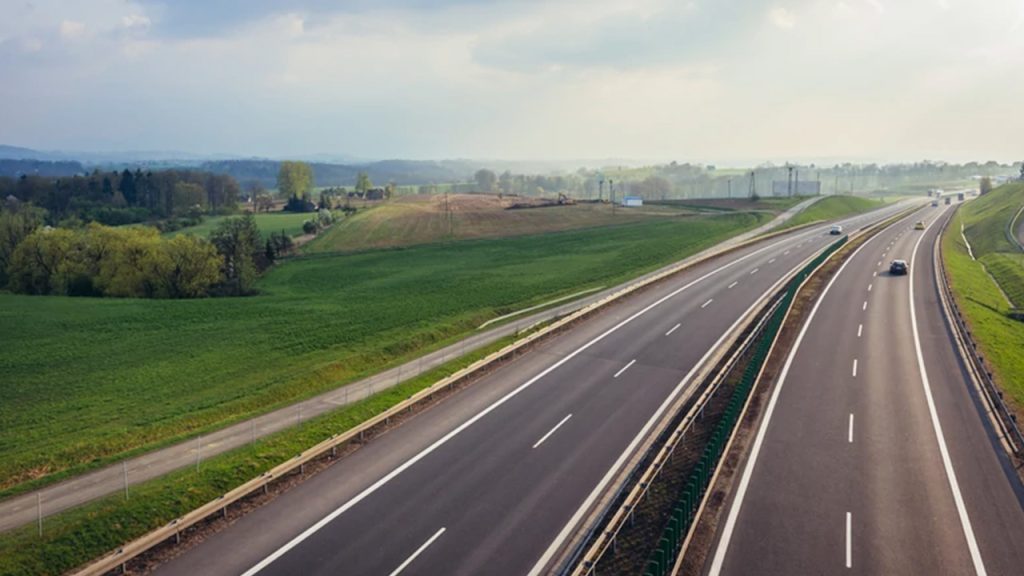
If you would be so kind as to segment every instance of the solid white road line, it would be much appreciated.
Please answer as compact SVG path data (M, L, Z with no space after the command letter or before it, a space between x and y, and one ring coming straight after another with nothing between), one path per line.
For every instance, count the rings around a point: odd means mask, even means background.
M857 376L858 359L854 359L853 361L852 372L852 376L855 377Z
M735 281L728 285L728 289L730 289L734 287L738 284L738 281Z
M393 571L391 572L389 576L396 576L400 573L411 563L428 547L447 530L443 527L422 545L408 558L398 567Z
M938 417L923 356L914 300L914 288L913 275L908 281L909 289L911 325L922 386L924 390L931 419L940 451L948 482L950 486L964 534L968 545L975 571L978 576L983 576L987 574L966 508L963 499ZM911 255L910 266L911 271L917 270L914 264L918 248L930 228L940 218L934 218L918 238Z
M849 416L848 437L848 442L851 443L853 442L853 438L854 416L852 412Z
M751 275L756 274L759 270L759 268L754 268L750 273Z
M863 324L859 324L857 334L858 338L860 338L862 336Z
M678 329L681 325L682 324L678 323L668 331L665 333L665 337L670 335Z
M713 299L710 299L701 305L702 310L704 308L705 308L713 302Z
M862 308L862 310L866 310L867 306L867 301L864 301Z
M852 529L852 516L850 512L846 512L846 568L852 568L852 537L851 533Z
M266 557L241 576L253 576L348 510L371 495L406 470L445 444L466 429L553 371L629 323L677 295L705 280L748 259L793 240L789 238L763 247L712 270L664 296L623 320L589 341L503 396L413 456ZM715 343L673 391L642 429L584 504L587 508L611 477L686 384L695 372L742 319L742 314L727 331L723 333ZM584 512L582 507L551 546L531 573L538 574Z
M821 304L834 284L849 263L854 260L858 253L873 241L876 236L864 243L846 260L828 283L812 309L788 355L776 385L772 393L738 486L716 549L708 576L720 576L725 558L748 487L773 413L787 376L796 354Z
M617 372L615 374L612 378L617 378L630 367L636 362L636 359L633 359Z
M567 421L572 417L571 413L566 416L560 421L550 430L531 447L535 449L540 445L547 439L556 431Z

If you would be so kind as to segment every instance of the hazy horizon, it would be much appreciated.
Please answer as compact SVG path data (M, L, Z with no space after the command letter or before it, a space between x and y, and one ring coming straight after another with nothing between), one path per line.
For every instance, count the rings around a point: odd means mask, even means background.
M1018 103L1024 101L1024 2L996 0L979 7L958 0L738 2L570 2L426 0L279 3L268 1L175 2L104 0L33 0L0 7L0 106L9 112L0 131L0 143L37 149L95 152L168 150L195 154L269 157L343 156L364 159L449 159L551 161L634 159L638 162L690 162L732 166L791 161L807 163L1020 160L1019 134L1024 126Z

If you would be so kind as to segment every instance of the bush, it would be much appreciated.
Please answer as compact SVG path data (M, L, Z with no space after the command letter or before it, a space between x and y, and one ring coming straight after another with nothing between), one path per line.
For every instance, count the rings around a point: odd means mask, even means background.
M303 232L306 234L314 234L318 231L318 225L311 220L306 220L303 224Z

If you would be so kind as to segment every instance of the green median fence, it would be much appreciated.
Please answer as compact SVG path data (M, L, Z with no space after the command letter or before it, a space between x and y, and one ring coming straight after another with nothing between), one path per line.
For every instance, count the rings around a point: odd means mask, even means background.
M844 236L827 248L792 278L784 290L780 303L764 326L759 343L755 347L753 357L745 368L739 383L734 387L731 399L710 437L699 460L692 471L657 542L656 546L645 567L644 576L668 576L689 530L696 519L696 515L729 439L775 339L800 286L828 257L845 244L848 238Z

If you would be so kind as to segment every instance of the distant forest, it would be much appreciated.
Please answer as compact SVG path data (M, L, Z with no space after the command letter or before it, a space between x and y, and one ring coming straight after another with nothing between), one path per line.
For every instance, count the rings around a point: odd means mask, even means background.
M17 178L0 177L0 200L12 196L22 203L27 203L47 210L47 219L54 225L69 218L113 226L171 217L235 212L241 193L239 185L231 176L190 170L132 171L126 169L120 172L93 172L87 175L63 176L23 175Z

